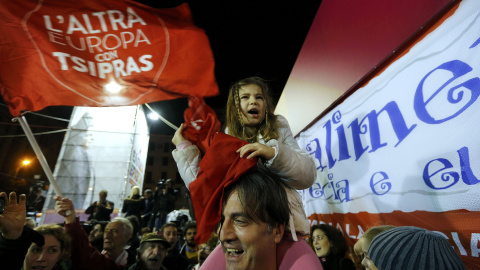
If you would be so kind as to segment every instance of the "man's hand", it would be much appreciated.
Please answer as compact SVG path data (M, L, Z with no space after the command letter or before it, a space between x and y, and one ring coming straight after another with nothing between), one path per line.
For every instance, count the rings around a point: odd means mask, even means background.
M173 137L172 142L175 146L180 143L184 141L186 141L188 140L184 138L182 133L184 129L186 126L187 125L183 123L175 133Z
M56 199L55 210L57 213L65 218L65 223L68 224L76 222L76 216L75 209L73 203L70 199L66 198L62 198L59 196L55 196L54 199L55 201Z
M0 214L0 231L2 235L5 239L18 239L22 235L24 223L26 218L26 197L24 194L20 195L20 199L17 204L17 196L15 192L11 192L8 199L6 192L1 192L0 197L5 197L5 209L3 213L4 214Z
M240 159L247 155L246 159L250 159L254 157L258 157L262 158L266 160L269 160L275 157L275 149L271 147L264 145L260 143L254 143L250 144L247 144L243 146L236 151L236 153L240 153Z

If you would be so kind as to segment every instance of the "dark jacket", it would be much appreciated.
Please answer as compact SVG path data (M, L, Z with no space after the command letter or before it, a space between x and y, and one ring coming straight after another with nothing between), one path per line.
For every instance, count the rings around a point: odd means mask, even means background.
M148 199L146 199L144 200L145 208L142 220L141 221L142 227L147 227L151 217L154 208L155 202L153 196L152 196Z
M138 262L134 264L127 269L129 270L143 270L147 268L140 262ZM157 270L169 270L163 266L162 266Z
M94 219L98 221L110 221L110 215L113 211L114 207L114 203L111 201L106 200L97 204L93 204L88 207L85 211L86 214L90 214L88 220ZM109 205L109 208L107 208L107 205Z
M144 211L145 209L145 199L139 195L135 195L131 198L126 198L123 205L122 209L122 213L126 213L125 216L126 217L133 215L137 217L140 223L141 219L141 215Z
M174 248L173 250L169 250L168 253L163 262L163 264L167 269L172 270L185 270L187 269L189 264L187 258L183 256L179 253L178 249Z
M0 233L0 262L2 269L21 269L26 255L31 244L33 242L40 246L44 246L44 237L40 234L32 229L24 226L21 237L17 239L13 240L3 238Z
M356 269L355 265L352 260L346 258L342 256L338 256L331 254L324 258L319 258L324 270L354 270Z
M75 269L82 270L82 269L87 270L97 269L108 270L122 270L127 269L130 265L134 264L136 259L134 254L129 253L127 261L127 266L123 267L118 265L112 260L101 254L95 247L91 246L88 240L88 236L78 221L74 223L65 224L65 229L72 239L72 248L71 261L73 266L75 266Z
M175 197L168 192L164 194L162 190L157 190L154 197L155 203L153 212L158 216L167 214L174 210L175 204Z

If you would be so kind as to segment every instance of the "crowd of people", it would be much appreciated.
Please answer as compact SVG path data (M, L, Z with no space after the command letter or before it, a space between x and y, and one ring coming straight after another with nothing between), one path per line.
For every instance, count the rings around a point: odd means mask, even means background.
M115 203L107 200L108 191L101 191L99 200L85 210L90 216L88 222L82 224L78 219L74 204L70 198L55 197L55 211L65 219L62 225L28 225L25 203L27 199L25 195L0 193L5 200L5 210L0 216L0 260L5 269L103 269L195 270L254 269L264 270L285 269L310 269L343 270L356 269L355 256L361 256L361 267L368 269L466 269L459 256L445 238L438 234L422 228L406 226L376 226L366 231L350 252L343 232L327 224L311 225L304 212L301 199L296 189L306 189L314 183L317 171L312 158L300 149L284 117L273 113L274 107L265 81L257 77L250 77L232 85L227 103L225 133L207 140L212 145L199 145L200 141L190 138L188 122L180 127L171 141L176 145L173 155L184 183L191 191L194 204L203 216L185 225L167 221L167 214L173 211L173 196L168 181L159 184L157 191L145 190L142 197L140 187L133 187L130 196L125 199L122 210L124 217L116 217L110 220ZM202 199L193 196L200 188ZM208 134L216 134L214 127L210 127Z

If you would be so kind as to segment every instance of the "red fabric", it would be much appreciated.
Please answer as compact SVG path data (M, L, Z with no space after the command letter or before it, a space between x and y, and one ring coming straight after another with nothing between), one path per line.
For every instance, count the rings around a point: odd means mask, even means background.
M248 159L239 157L235 150L248 143L244 141L220 132L215 134L208 150L200 163L200 169L196 180L191 183L189 187L197 223L197 227L196 244L203 243L207 241L221 219L221 215L223 195L224 188L233 183L242 175L257 165L257 158Z
M213 109L208 106L201 97L196 97L192 96L188 99L190 107L185 110L184 115L185 123L187 126L183 131L183 136L198 147L202 155L203 156L208 148L215 133L220 131L221 125Z
M203 96L218 95L218 89L214 76L214 61L208 39L203 30L194 26L188 4L183 4L175 8L165 9L155 9L131 0L94 0L72 1L46 0L41 1L18 0L14 1L0 1L0 90L13 116L17 116L22 110L36 111L52 105L87 106L114 106L133 105L194 95ZM123 87L119 93L113 94L104 91L104 85L113 79Z

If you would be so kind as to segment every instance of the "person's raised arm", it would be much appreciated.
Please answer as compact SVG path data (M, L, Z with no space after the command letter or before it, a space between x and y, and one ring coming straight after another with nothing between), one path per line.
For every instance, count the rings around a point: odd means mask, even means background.
M172 143L176 146L181 143L188 141L183 135L182 133L184 129L187 126L184 124L183 123L175 133L172 139Z
M68 198L63 198L59 196L55 196L54 198L56 202L55 207L56 208L54 208L57 213L65 218L65 222L66 224L70 224L76 222L76 214L74 206L72 201Z
M26 197L24 194L20 195L19 201L17 204L17 196L15 192L11 192L8 198L6 192L1 192L0 197L3 197L5 200L5 208L4 212L0 216L0 231L3 238L8 239L17 239L22 235L24 223L26 218Z
M6 192L1 192L0 195L5 201L5 207L4 211L0 216L0 231L1 235L0 240L0 260L2 269L21 269L28 249L33 241L40 246L44 246L44 239L42 235L32 229L23 225L26 219L26 198L24 194L20 195L20 199L17 204L17 196L15 192L11 192L8 199Z
M176 132L171 142L177 147L172 153L174 159L177 165L179 173L187 188L189 188L189 184L195 180L197 176L199 169L199 164L201 160L201 155L198 147L194 145L183 136L183 131L186 126L185 124L182 124Z

